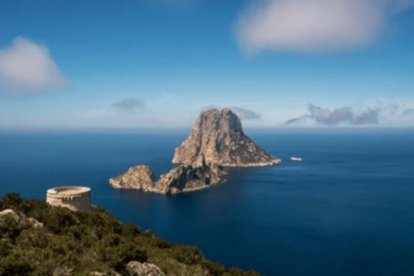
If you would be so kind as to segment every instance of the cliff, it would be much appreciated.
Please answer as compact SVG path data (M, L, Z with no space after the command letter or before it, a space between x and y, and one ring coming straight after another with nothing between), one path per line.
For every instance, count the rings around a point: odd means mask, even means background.
M164 194L172 194L200 190L225 181L227 173L225 168L230 167L247 167L268 166L276 164L281 161L263 150L244 134L241 122L237 115L227 108L220 110L212 109L202 112L196 121L190 133L183 143L175 149L175 153L172 162L176 166L167 173L161 176L158 181L155 180L153 172L149 166L143 165L132 167L126 172L119 176L110 179L109 182L114 188L123 189L137 189L146 192L152 192Z

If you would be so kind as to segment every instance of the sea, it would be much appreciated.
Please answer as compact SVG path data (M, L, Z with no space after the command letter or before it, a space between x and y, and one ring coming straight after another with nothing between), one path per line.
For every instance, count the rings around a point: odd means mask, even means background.
M130 191L115 190L108 183L108 179L124 172L131 166L138 164L149 164L158 176L170 169L174 149L186 136L187 130L115 131L1 131L0 136L0 195L10 192L17 192L28 198L44 199L48 188L64 185L83 185L91 187L93 203L106 209L124 222L137 224L142 230L150 230L167 241L198 247L208 259L230 266L254 270L265 275L414 275L414 129L325 129L310 129L246 130L247 135L265 149L284 161L278 166L231 170L228 181L203 191L169 196ZM290 161L291 156L303 157L303 162Z

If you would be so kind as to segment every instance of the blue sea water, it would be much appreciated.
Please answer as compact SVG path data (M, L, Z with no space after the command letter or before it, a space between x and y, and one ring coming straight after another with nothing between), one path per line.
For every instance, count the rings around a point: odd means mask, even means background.
M47 188L62 185L86 185L92 187L94 203L108 210L125 222L138 224L142 229L149 229L168 241L198 246L208 258L228 265L257 270L266 275L414 275L414 130L292 130L288 131L248 131L249 135L264 148L285 161L280 165L271 167L233 170L228 182L200 192L173 196L165 196L129 191L114 190L108 184L108 179L123 172L130 166L141 163L150 164L158 175L170 169L173 150L185 136L186 132L121 132L71 133L45 132L33 133L5 132L0 134L0 194L15 191L26 197L43 199ZM302 156L305 162L291 162L289 156Z

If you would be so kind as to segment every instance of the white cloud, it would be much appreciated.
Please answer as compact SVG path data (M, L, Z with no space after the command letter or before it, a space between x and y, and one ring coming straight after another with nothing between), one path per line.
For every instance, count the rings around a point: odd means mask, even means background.
M22 93L36 91L61 86L66 82L58 67L50 55L47 47L29 40L21 37L16 37L8 48L0 50L0 84L6 87L13 92L18 93Z
M343 49L363 47L373 42L377 37L387 20L392 16L409 8L414 4L414 0L256 0L254 5L250 5L239 17L236 24L237 37L242 48L249 53L256 53L262 50L326 51L334 51Z

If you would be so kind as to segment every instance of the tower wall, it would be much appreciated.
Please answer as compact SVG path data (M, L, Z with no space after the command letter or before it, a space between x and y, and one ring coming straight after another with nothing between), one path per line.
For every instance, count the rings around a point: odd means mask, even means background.
M65 186L61 187L50 188L47 192L47 197L46 201L49 205L63 207L76 211L87 212L92 210L91 195L91 189L87 187L75 186Z

